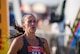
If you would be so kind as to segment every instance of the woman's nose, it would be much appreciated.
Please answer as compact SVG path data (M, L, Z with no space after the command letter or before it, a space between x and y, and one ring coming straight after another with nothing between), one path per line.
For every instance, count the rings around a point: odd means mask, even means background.
M35 22L32 22L32 25L35 25Z

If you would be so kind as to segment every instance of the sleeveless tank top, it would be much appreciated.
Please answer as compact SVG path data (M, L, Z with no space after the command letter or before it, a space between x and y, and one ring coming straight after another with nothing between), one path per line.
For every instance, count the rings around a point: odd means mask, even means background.
M19 54L44 54L44 49L43 51L44 48L43 43L40 39L39 37L35 37L38 39L39 43L39 45L37 46L33 46L29 45L28 41L26 40L25 36L21 37L23 38L23 44L24 42L22 49L16 53Z

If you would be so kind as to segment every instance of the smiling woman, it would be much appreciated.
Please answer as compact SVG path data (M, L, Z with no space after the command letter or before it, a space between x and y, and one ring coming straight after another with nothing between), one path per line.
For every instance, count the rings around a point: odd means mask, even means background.
M47 42L46 39L42 38L36 36L35 33L37 25L36 13L35 15L31 13L31 14L24 15L22 19L22 26L24 31L25 31L23 35L19 35L21 36L15 38L13 41L7 54L17 54L15 53L20 54L42 54L47 53L45 54L50 54L49 47Z

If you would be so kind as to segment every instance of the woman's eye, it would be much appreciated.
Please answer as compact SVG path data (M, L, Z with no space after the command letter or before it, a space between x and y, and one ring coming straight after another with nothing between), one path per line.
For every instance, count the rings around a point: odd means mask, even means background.
M35 20L32 20L28 21L28 23L36 23L36 21Z
M33 22L31 21L31 20L27 22L29 23Z
M36 23L35 19L33 22Z

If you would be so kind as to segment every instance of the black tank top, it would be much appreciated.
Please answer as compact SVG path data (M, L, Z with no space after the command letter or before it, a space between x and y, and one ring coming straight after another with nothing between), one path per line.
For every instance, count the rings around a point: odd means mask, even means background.
M26 40L25 36L21 37L23 38L23 44L24 42L22 49L16 53L19 54L44 54L44 49L43 51L44 48L43 43L40 39L39 37L35 37L38 39L39 43L39 45L37 46L33 46L29 45L28 41Z

